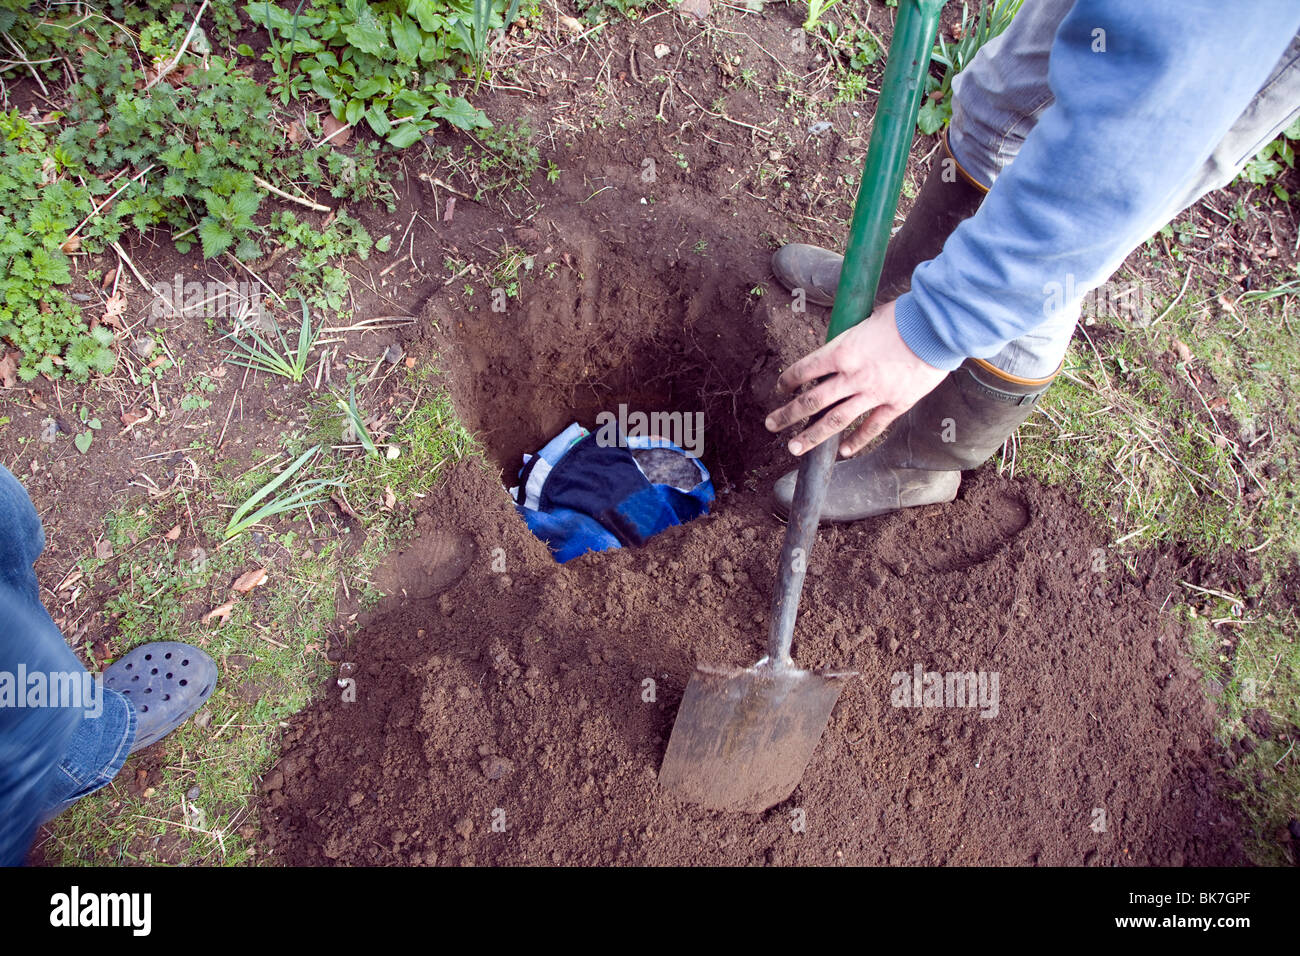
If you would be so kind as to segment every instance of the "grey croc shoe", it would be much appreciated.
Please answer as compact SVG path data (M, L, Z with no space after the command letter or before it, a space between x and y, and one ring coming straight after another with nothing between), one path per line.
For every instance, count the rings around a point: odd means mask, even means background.
M203 651L193 646L177 642L155 642L135 647L104 671L104 687L122 693L130 700L137 714L137 733L131 752L139 751L161 739L199 710L215 688L218 672L214 661Z

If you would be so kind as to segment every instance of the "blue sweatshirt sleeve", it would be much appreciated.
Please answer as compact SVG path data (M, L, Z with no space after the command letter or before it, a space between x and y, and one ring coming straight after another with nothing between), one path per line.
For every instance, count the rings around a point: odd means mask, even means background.
M1049 82L1055 101L1043 113L1013 163L1000 175L976 214L953 231L940 255L915 269L911 290L896 301L896 321L900 335L917 357L934 367L951 371L967 357L987 358L1046 320L1050 288L1066 289L1065 307L1073 308L1117 269L1127 255L1176 213L1188 184L1261 87L1300 26L1300 4L1292 0L1141 2L1130 0L1080 0L1061 24L1050 53ZM1105 52L1094 52L1095 30L1105 30Z

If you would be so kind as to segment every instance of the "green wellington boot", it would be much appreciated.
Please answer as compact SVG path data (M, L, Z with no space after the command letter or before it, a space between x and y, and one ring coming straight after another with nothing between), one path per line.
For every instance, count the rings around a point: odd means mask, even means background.
M1028 417L1055 375L1035 381L1010 377L983 361L970 358L892 424L883 440L863 456L834 463L820 520L843 522L863 519L909 507L948 502L955 498L962 470L973 469L991 457L1021 422ZM790 471L775 484L774 493L777 509L784 515L789 515L798 471Z
M909 289L912 272L918 264L938 256L947 238L960 222L974 214L987 191L960 168L949 152L945 135L942 149L935 159L925 183L902 227L889 241L876 299L878 303L893 301ZM771 267L778 280L789 289L803 289L807 300L820 305L831 305L838 285L843 256L829 250L806 244L786 244L772 255Z

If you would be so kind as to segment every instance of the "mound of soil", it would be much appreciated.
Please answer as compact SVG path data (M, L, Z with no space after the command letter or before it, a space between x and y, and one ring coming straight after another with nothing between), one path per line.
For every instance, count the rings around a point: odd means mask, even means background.
M1204 751L1210 727L1194 674L1179 653L1179 634L1158 612L1173 583L1174 563L1155 559L1136 579L1115 563L1098 572L1099 530L1059 493L981 472L952 505L825 530L812 559L796 641L796 657L807 666L857 669L798 788L788 801L758 816L701 811L657 790L656 777L678 703L694 662L749 663L759 656L782 527L754 497L661 536L644 549L586 556L560 568L526 531L490 475L460 466L426 519L427 534L459 544L445 559L465 571L435 597L408 601L373 620L346 654L355 665L355 703L334 688L294 721L268 788L264 820L272 859L295 864L761 863L956 864L1220 864L1240 862L1239 822ZM904 708L891 705L891 674L924 670L997 672L1000 690L996 717L971 708Z

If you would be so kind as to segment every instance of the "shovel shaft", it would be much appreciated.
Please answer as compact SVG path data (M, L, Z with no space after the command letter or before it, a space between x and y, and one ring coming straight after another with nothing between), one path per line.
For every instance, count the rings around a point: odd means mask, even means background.
M769 627L768 656L775 667L792 666L791 649L797 611L809 557L816 538L819 519L827 490L830 472L838 453L839 436L835 435L806 453L800 458L793 502L779 560L777 586L774 595Z
M930 61L930 54L944 0L900 0L895 28L890 47L842 267L827 334L828 342L868 316L874 302L900 193Z
M899 7L855 208L827 336L831 340L866 317L874 302L912 139L912 132L924 91L929 56L944 0L900 0ZM799 601L832 469L838 453L838 433L800 457L794 498L782 548L769 628L768 656L775 668L792 667L791 648Z

